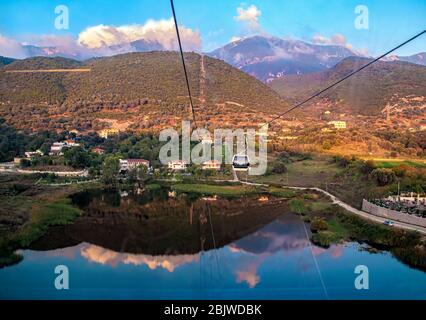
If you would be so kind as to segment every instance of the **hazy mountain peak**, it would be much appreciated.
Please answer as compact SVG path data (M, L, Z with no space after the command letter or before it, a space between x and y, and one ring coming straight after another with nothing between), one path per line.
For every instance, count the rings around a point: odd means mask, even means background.
M344 58L350 56L357 54L344 46L332 45L318 45L295 39L283 39L278 37L266 35L254 35L230 43L208 54L222 60L252 75L265 82L269 82L276 78L289 74L301 74L324 70L331 67Z

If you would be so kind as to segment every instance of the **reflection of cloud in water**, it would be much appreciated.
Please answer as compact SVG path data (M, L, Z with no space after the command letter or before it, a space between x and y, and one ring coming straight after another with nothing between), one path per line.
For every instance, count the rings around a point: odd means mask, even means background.
M301 222L292 220L288 221L279 219L252 234L229 245L229 251L234 254L241 254L235 267L236 283L246 282L249 288L253 288L260 283L261 279L257 273L259 266L263 263L266 258L279 252L288 253L303 249L309 245L309 241L306 237L302 228Z
M78 250L75 249L79 247L69 247L46 251L38 251L36 250L27 252L25 259L34 259L47 258L61 257L66 258L70 260L72 260L76 258ZM16 252L22 254L25 250L19 250Z
M261 262L259 261L257 262L250 263L244 266L246 268L243 270L237 270L236 273L236 279L237 283L246 282L250 288L254 288L260 281L260 277L261 276L257 275L257 271L258 267Z
M229 253L240 255L235 267L236 283L246 282L251 289L260 283L261 279L257 272L260 265L270 256L280 253L286 255L309 248L310 242L306 237L302 222L291 217L284 216L252 234L229 245ZM318 256L326 254L333 258L339 258L343 252L343 246L332 246L328 249L312 246L314 256ZM298 259L299 268L306 271L314 267L310 255L304 255Z
M172 273L179 266L190 263L199 261L199 254L191 255L180 255L174 256L166 255L156 256L140 254L136 254L120 253L94 245L89 245L81 248L81 255L90 261L104 265L109 265L114 267L120 264L133 265L137 266L142 265L147 265L152 271L158 268L162 268Z
M286 252L287 251L295 251L303 248L309 246L309 241L306 237L302 228L301 222L292 221L287 223L278 220L259 230L251 235L248 236L231 244L230 248L232 252L245 252L259 255L270 254L280 251Z
M329 247L331 248L325 249L320 247L314 246L313 247L313 253L315 256L319 256L325 253L330 255L331 258L335 258L336 259L342 256L344 247L342 246L333 245Z

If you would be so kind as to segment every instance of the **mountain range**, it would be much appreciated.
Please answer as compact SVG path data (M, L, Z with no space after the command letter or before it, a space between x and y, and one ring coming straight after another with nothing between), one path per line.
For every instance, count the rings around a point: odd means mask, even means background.
M403 61L378 61L323 94L319 98L327 101L327 108L334 109L340 113L346 112L353 115L378 115L388 103L397 103L409 96L418 97L422 102L426 94L426 67ZM295 103L304 99L337 81L371 61L371 59L359 57L348 57L330 69L319 72L301 75L292 75L271 81L270 86L286 100ZM317 103L318 99L312 102Z
M152 127L182 118L189 118L188 94L180 56L177 52L154 51L143 53L129 53L110 57L94 58L84 61L56 57L56 58L39 57L17 60L0 68L0 116L19 128L59 128L82 128L89 130L98 118L120 119L136 126L140 125ZM279 112L288 106L275 91L263 83L222 61L194 53L186 53L185 57L194 104L199 118L213 124L213 119L221 118L222 125L225 117L231 121L240 121L243 113L259 114L259 112ZM90 69L90 72L63 72L62 69ZM57 72L31 72L40 69L44 70L48 69Z
M286 40L275 37L254 36L235 41L223 47L213 51L208 55L222 60L240 69L264 82L269 82L277 78L290 74L305 74L324 70L334 66L338 62L347 57L358 54L344 46L330 45L320 45L312 44L298 40Z
M275 79L292 74L305 74L322 71L331 68L344 59L351 56L365 57L366 56L345 45L332 45L316 44L294 39L284 39L271 36L257 35L236 40L205 55L219 59L255 77L265 83L269 83ZM77 48L45 47L30 45L24 45L25 55L29 57L41 56L48 57L61 57L74 59L82 61L94 57L111 56L119 54L134 52L167 51L160 42L141 39L132 42L88 50L83 45ZM390 61L404 61L422 65L426 65L426 52L408 56L390 56L384 59Z

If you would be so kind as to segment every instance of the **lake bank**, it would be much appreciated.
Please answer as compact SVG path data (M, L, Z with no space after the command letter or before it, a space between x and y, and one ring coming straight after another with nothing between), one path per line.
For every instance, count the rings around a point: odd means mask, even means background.
M249 186L224 183L220 184L176 183L164 187L159 184L154 183L146 186L142 196L135 196L138 203L154 203L171 197L184 198L191 202L204 197L212 203L218 200L238 203L242 198L250 204L245 206L245 210L261 210L260 208L279 203L282 209L300 215L303 220L308 223L312 233L311 239L314 244L326 248L332 245L352 241L358 241L367 243L377 248L389 250L399 259L416 268L426 270L426 258L425 239L418 234L404 230L394 229L362 219L333 204L328 197L312 190L293 190L277 187ZM37 201L33 200L29 207L31 212L29 220L6 237L2 237L2 257L1 262L5 265L20 262L20 256L15 254L16 249L27 248L47 233L51 227L72 225L84 211L83 207L75 206L70 200L70 196L80 193L85 194L91 190L102 193L102 186L97 183L90 186L76 186L64 188L54 188L37 195ZM127 207L114 207L126 199L125 193L108 196L108 203L98 202L93 208L99 211L109 206L108 212L112 212L121 216L126 210L130 210L126 219L132 220L134 215L141 210L135 207L131 210ZM168 211L167 206L159 206L158 215ZM28 206L27 201L21 201L22 205ZM156 198L155 193L161 194L161 198ZM203 209L196 206L195 211ZM257 223L252 227L260 227ZM155 239L155 234L151 235Z

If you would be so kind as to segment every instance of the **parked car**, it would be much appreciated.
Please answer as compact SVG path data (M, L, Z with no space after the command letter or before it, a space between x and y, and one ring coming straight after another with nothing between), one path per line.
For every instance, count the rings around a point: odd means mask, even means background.
M389 226L394 226L394 222L390 220L385 220L383 224Z

